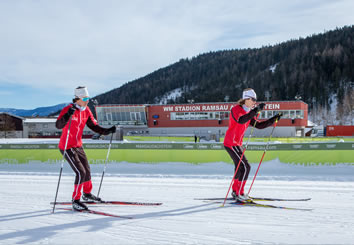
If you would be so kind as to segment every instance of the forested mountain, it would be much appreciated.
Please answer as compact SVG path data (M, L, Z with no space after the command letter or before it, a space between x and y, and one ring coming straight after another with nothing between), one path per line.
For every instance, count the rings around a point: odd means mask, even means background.
M166 103L186 103L192 99L196 102L215 102L224 101L227 95L231 101L236 101L240 98L243 89L251 87L257 92L258 100L266 100L266 92L270 96L269 100L295 100L295 96L301 96L302 100L309 104L309 109L312 114L317 113L316 120L321 124L321 120L332 120L332 124L343 124L353 120L354 94L354 26L349 26L304 38L288 41L272 46L265 46L261 48L228 50L205 53L192 58L182 59L173 64L153 72L143 77L127 83L120 87L95 97L100 104L133 104L160 103L165 98ZM180 90L179 96L173 99L166 99L169 93Z

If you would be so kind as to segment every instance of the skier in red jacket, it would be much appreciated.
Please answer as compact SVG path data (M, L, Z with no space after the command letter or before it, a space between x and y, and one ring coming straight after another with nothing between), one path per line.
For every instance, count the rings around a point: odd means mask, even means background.
M73 99L73 103L63 108L56 122L56 127L59 129L63 129L59 144L60 153L65 154L65 158L75 173L76 175L74 186L74 191L72 197L73 210L83 210L88 209L86 205L80 201L81 195L81 189L83 189L83 199L89 201L100 201L102 200L91 193L92 187L90 168L86 155L82 146L82 136L85 125L95 132L100 134L107 135L116 131L116 126L107 129L100 127L93 116L91 110L87 107L90 98L86 87L77 87L75 90L75 98ZM70 124L70 133L67 141L67 136L69 129Z
M224 142L224 146L226 150L231 157L235 165L235 171L239 162L241 163L235 177L232 187L232 196L237 201L243 202L250 201L250 198L244 192L244 188L251 168L244 154L241 161L240 160L243 152L242 144L244 135L246 130L249 125L253 126L258 129L263 129L272 125L275 121L280 119L281 115L280 113L265 121L261 122L255 119L256 115L264 108L265 104L262 103L255 107L257 99L256 93L253 89L249 88L243 91L243 96L231 110L229 122L229 127L225 135Z

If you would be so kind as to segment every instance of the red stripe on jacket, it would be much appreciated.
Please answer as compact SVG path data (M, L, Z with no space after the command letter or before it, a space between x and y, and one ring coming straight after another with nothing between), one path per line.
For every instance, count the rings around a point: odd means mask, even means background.
M226 132L224 140L224 146L230 147L235 146L242 146L244 134L251 121L251 120L247 121L245 124L241 124L236 121L242 116L248 113L243 109L241 105L237 105L237 106L232 107L230 116L229 117L229 127L227 131Z
M95 125L97 125L97 122L88 106L84 111L80 111L79 109L75 110L75 111L71 118L70 134L68 140L67 148L65 149L69 149L73 147L81 147L82 145L82 136L84 128L89 117L94 124ZM70 119L66 124L64 128L62 130L62 134L60 138L59 145L59 149L64 150L66 141L69 124ZM63 108L57 120L64 116L72 105L71 104Z

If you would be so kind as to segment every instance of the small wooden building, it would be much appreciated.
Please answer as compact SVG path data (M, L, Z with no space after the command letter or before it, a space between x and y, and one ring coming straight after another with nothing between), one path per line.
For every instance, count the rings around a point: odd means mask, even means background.
M23 136L23 122L24 118L5 112L1 112L0 115L0 138L22 138Z

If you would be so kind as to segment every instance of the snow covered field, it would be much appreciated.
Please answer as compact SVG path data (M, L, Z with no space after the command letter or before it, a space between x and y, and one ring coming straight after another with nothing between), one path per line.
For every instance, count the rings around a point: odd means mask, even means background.
M353 208L354 198L354 165L310 167L287 165L275 162L264 162L251 192L253 196L284 198L301 198L312 197L308 202L261 202L282 206L309 209L313 211L277 209L258 207L234 206L227 204L222 208L216 203L204 202L194 198L213 197L224 197L229 184L233 168L231 164L220 163L195 165L179 163L139 164L116 163L108 165L100 196L107 200L150 202L163 202L162 206L92 206L92 209L120 215L133 216L131 220L92 215L57 209L53 215L49 203L54 200L60 164L45 164L33 163L25 165L0 164L0 244L354 244L354 214ZM58 197L58 201L69 201L72 191L73 176L69 166L65 166ZM103 167L102 165L92 166L94 189L96 194ZM258 165L252 165L251 179Z

